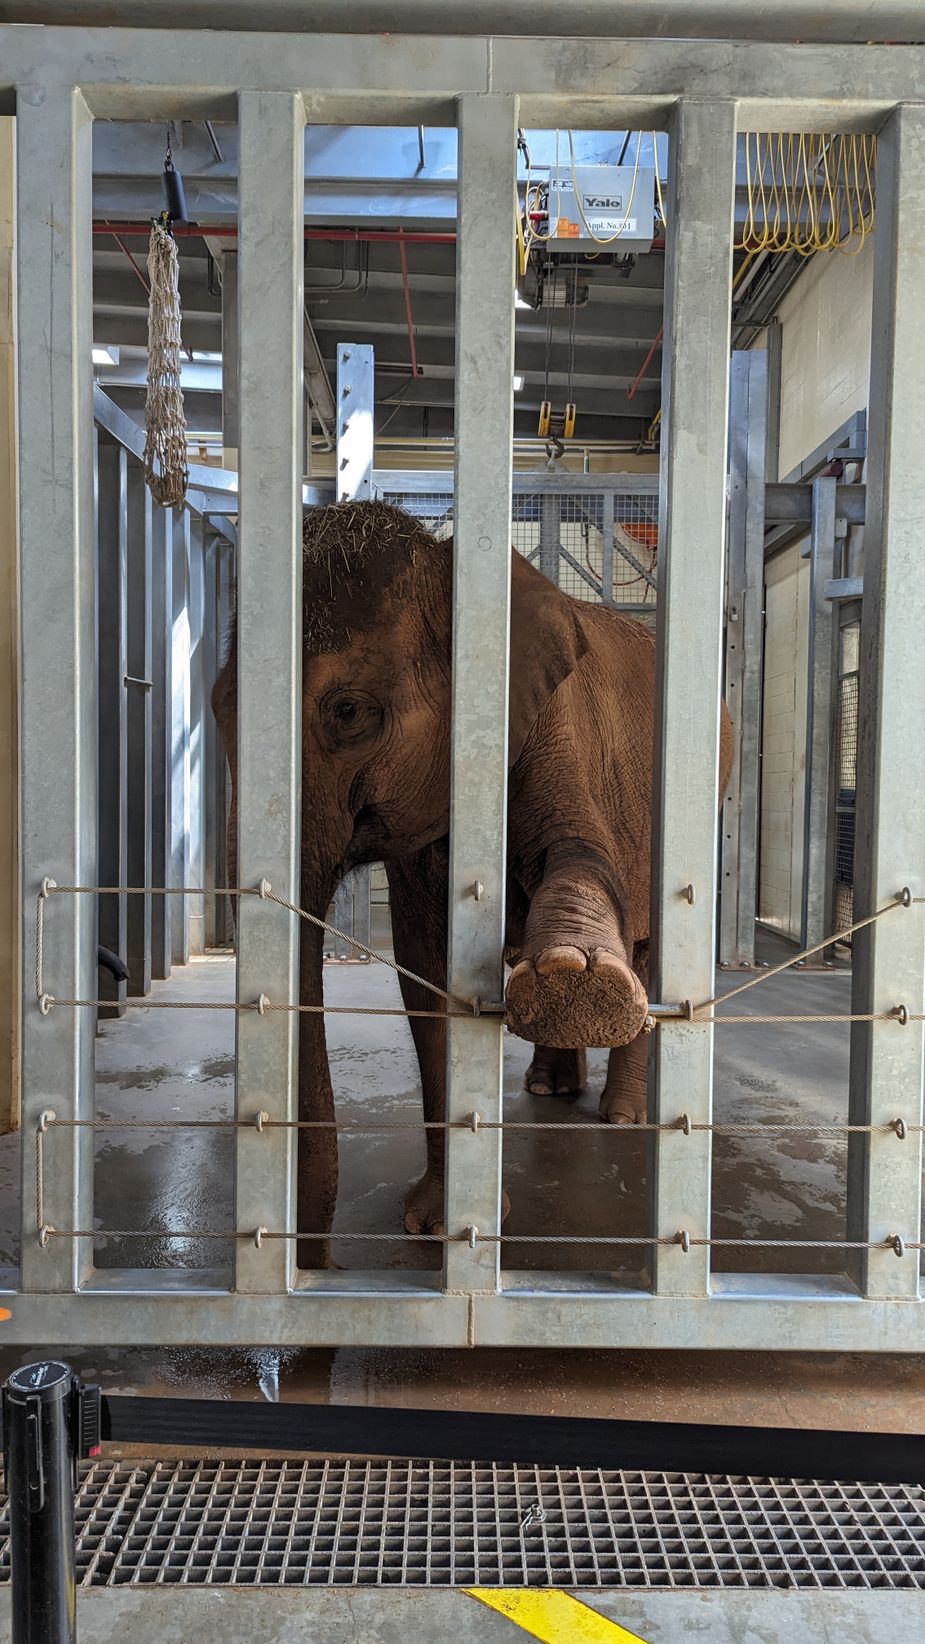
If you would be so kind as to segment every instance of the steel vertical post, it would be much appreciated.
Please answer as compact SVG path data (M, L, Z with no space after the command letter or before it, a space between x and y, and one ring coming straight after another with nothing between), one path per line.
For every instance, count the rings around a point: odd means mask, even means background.
M615 528L616 494L612 489L604 491L602 499L602 604L612 608L615 604Z
M810 561L809 636L807 667L808 682L805 772L803 871L801 918L801 947L817 944L831 933L834 902L833 824L834 694L836 627L832 603L825 595L825 584L835 576L836 532L836 478L821 475L813 481Z
M98 765L98 809L99 827L97 884L124 887L127 877L127 733L125 692L126 654L127 517L127 453L114 442L100 437L97 446L97 542L98 546L97 663L99 760ZM101 944L124 961L126 952L126 897L123 891L98 898L98 935ZM97 978L101 1018L121 1015L124 1009L127 984L102 967Z
M172 609L169 644L171 657L170 686L171 755L168 778L171 790L170 829L170 885L177 890L189 886L190 832L190 516L187 508L173 510L170 550L172 561ZM189 959L189 897L176 895L168 898L171 933L171 959L173 964L187 964Z
M540 533L538 566L544 575L557 586L559 582L559 567L561 540L561 517L560 513L561 499L557 493L543 492L540 496Z
M653 998L701 1001L713 994L716 903L719 726L724 570L726 448L736 119L734 103L681 101L670 127L668 242L666 261L660 511L662 526L658 608L658 691L653 814ZM710 1231L711 1157L709 1132L658 1135L655 1172L655 1231L670 1238L681 1228L701 1238ZM673 1022L658 1029L654 1055L657 1118L669 1123L686 1111L695 1122L709 1122L712 1111L713 1028ZM658 1247L654 1282L658 1293L704 1294L710 1285L707 1248Z
M94 541L91 287L92 120L81 94L63 86L19 97L17 110L19 459L22 665L22 835L25 975L35 974L35 902L46 875L63 884L94 884L97 848L95 627L96 551ZM93 1116L93 1013L61 1008L43 1016L31 986L23 997L22 1287L27 1291L76 1289L92 1262L87 1241L51 1240L44 1249L37 1238L34 1140L40 1112L52 1106L61 1119ZM43 986L48 995L93 997L96 985L96 919L92 896L54 897L46 922ZM74 1128L56 1135L55 1160L46 1182L44 1219L62 1229L92 1226L92 1131Z
M151 885L157 889L171 884L173 761L172 699L173 695L173 516L171 511L152 505L152 625L151 700L152 728L151 774L152 852ZM172 897L152 896L151 919L152 979L169 978L172 964Z
M128 518L127 555L127 673L125 681L127 713L127 884L148 887L152 881L152 644L153 616L152 603L153 501L140 464L129 461L127 477ZM150 989L152 969L152 898L138 895L128 897L126 961L129 971L128 994L143 997Z
M211 711L204 690L203 661L204 591L204 525L200 515L191 515L189 546L190 708L190 812L188 884L201 887L204 883L204 783L203 764L204 714ZM203 897L188 897L189 946L191 955L202 955L205 944L205 915Z
M203 884L210 889L219 884L219 842L225 827L224 805L219 803L222 792L225 757L210 704L210 696L218 671L223 639L219 605L220 552L216 532L208 527L204 534L203 572L204 580L203 665L203 689L205 705L202 730L203 742ZM207 948L219 945L224 937L223 897L211 896L205 899L204 916L204 943Z
M367 500L371 497L374 454L374 348L370 345L341 343L337 345L336 469L336 493L338 501ZM348 874L336 891L334 922L337 929L368 945L370 940L370 866L362 865ZM342 957L355 957L355 951L342 942Z
M455 499L449 930L449 988L458 995L497 1002L502 994L505 909L507 761L513 410L514 258L511 216L515 194L518 103L513 96L466 96L458 99L459 177L457 253ZM446 1228L451 1236L473 1226L492 1236L500 1231L502 1146L500 1131L457 1131L447 1137ZM502 1117L502 1026L498 1016L450 1023L448 1039L447 1113L457 1120L475 1111L495 1123ZM445 1283L452 1290L494 1290L499 1282L500 1246L475 1242L446 1246Z
M304 107L298 94L253 92L240 95L239 285L240 491L238 581L238 876L245 887L267 878L277 894L297 902L300 893L302 428L303 395ZM274 1119L295 1119L298 1019L293 1013L245 1013L237 1018L237 1117L248 1120L263 1109ZM298 1002L299 920L268 901L247 897L239 902L238 998L244 1004L266 995L273 1003ZM294 1137L292 1130L239 1131L236 1156L236 1219L240 1229L294 1230ZM260 1249L243 1239L236 1246L235 1286L238 1292L284 1291L294 1271L295 1249L291 1242L273 1242Z
M921 574L921 455L925 429L925 381L921 368L921 322L925 299L925 108L903 105L894 111L878 138L870 420L860 678L857 815L855 849L855 918L863 917L908 887L915 899L925 897L925 768L919 743L925 716L925 668L921 649L925 622L925 586ZM901 1143L891 1130L849 1139L848 1237L879 1241L895 1233L908 1240L921 1240L922 1133L912 1129ZM923 1022L852 1023L850 1120L884 1126L897 1117L919 1126L923 1119ZM889 914L853 938L853 1012L883 1013L901 1005L921 1017L925 1003L925 907L914 905ZM900 1260L887 1248L863 1252L858 1277L867 1297L910 1300L919 1294L919 1262L914 1252Z
M725 694L733 725L734 761L729 787L722 806L721 855L720 962L729 965L754 965L757 879L760 720L763 640L764 510L767 428L767 354L762 350L734 352L731 362L729 436L729 534L725 613Z

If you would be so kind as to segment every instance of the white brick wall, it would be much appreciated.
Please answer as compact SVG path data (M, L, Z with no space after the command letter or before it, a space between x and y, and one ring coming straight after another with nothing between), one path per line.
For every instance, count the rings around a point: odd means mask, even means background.
M873 247L872 235L856 257L833 252L817 254L782 303L778 314L782 323L781 414L779 477L787 475L855 412L867 405L869 380Z

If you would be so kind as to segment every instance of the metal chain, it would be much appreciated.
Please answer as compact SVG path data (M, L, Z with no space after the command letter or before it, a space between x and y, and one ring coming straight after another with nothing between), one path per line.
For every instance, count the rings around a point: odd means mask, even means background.
M909 1134L925 1132L925 1124L907 1122L899 1117L883 1123L814 1124L783 1122L762 1124L693 1122L686 1113L669 1122L640 1122L621 1126L607 1124L603 1130L591 1118L582 1121L484 1120L478 1112L457 1120L376 1120L345 1123L339 1120L295 1120L273 1119L263 1111L248 1119L112 1119L106 1118L74 1119L45 1114L45 1128L80 1128L113 1130L160 1129L256 1130L259 1134L269 1130L335 1130L340 1134L375 1134L395 1131L416 1133L423 1130L445 1132L465 1130L477 1134L481 1131L594 1131L599 1135L623 1135L641 1133L680 1133L686 1135L695 1132L737 1135L768 1135L802 1133L817 1136L851 1134L894 1134L902 1141Z

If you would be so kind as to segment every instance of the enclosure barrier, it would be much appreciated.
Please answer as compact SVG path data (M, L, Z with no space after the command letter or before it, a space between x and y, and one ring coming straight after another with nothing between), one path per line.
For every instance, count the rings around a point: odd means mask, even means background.
M39 1114L35 1136L35 1235L44 1248L52 1238L103 1240L110 1238L251 1240L258 1251L269 1241L328 1240L329 1234L310 1229L279 1230L260 1224L253 1229L176 1228L110 1229L58 1229L45 1220L45 1137L52 1128L104 1130L255 1130L260 1136L274 1129L363 1134L466 1130L477 1136L480 1131L579 1131L587 1128L583 1122L557 1121L485 1120L476 1109L460 1120L342 1122L337 1120L274 1119L262 1108L250 1119L141 1120L61 1119L50 1109ZM268 900L425 988L457 1009L427 1011L388 1007L317 1005L272 1001L262 992L255 1000L228 1002L137 999L133 1003L143 1009L179 1009L334 1014L478 1019L483 1015L504 1015L505 1004L458 997L276 894L265 879L256 887L163 889L157 895L255 896ZM471 1223L454 1233L404 1234L405 1238L442 1245L464 1242L473 1250L479 1243L606 1246L651 1248L677 1244L686 1256L692 1248L749 1248L857 1251L889 1247L897 1257L925 1249L925 1242L893 1232L880 1241L695 1237L682 1227L672 1236L631 1235L485 1234ZM676 1005L651 1004L644 1031L680 1022L710 1026L891 1020L901 1027L925 1018L902 1004L882 1013L715 1015L715 1007L806 960L810 955L867 927L891 911L925 901L905 889L876 912L727 991L697 1005L688 1000ZM634 1128L653 1135L668 1132L743 1135L806 1133L817 1136L892 1134L900 1141L925 1131L925 1125L897 1116L882 1124L694 1123L685 1111L672 1121L637 1124ZM37 899L35 933L35 991L40 1010L46 1015L54 1008L97 1008L100 999L57 999L44 991L45 904L53 894L150 894L135 887L60 887L46 878ZM394 1243L395 1234L336 1232L341 1242Z
M617 1276L501 1272L501 1013L449 1012L446 1232L443 1274L297 1271L295 1181L299 849L303 196L305 118L325 123L456 122L461 144L459 183L449 993L455 1000L501 1001L510 555L514 254L510 230L518 126L668 129L670 144L658 588L659 709L655 789L652 994L658 1001L713 1000L731 254L736 132L829 131L835 96L843 130L877 134L875 262L855 907L861 921L891 905L900 886L921 898L925 768L909 755L909 727L925 723L925 584L917 574L925 397L917 346L925 295L925 50L700 42L268 35L256 54L249 34L0 28L0 87L17 99L24 930L44 878L75 889L96 885L95 589L90 325L92 120L238 117L240 134L239 883L269 882L284 906L254 894L240 897L233 1290L207 1276L93 1268L93 1012L24 1001L24 1136L59 1128L54 1169L41 1173L42 1218L37 1218L34 1148L23 1146L21 1265L9 1339L41 1343L274 1343L912 1349L922 1346L922 1292L912 1248L920 1242L925 921L918 911L862 926L854 943L846 1274L711 1274L712 1050L723 1012L674 1016L654 1033L654 1122L646 1133L652 1202L647 1227L651 1292L622 1285ZM96 938L91 895L61 897L42 982L48 999L90 1001ZM277 681L273 716L262 713L267 678Z

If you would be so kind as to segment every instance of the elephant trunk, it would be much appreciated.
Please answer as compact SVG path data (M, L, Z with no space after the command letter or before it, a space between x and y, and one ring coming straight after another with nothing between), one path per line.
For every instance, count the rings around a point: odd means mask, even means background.
M300 1130L297 1155L297 1229L300 1235L297 1248L298 1266L304 1268L332 1267L327 1236L331 1230L335 1213L338 1178L337 1134L333 1127L334 1107L323 1015L317 1010L302 1010L299 1027L298 1119L303 1123L323 1124L326 1128ZM300 1005L319 1006L323 1003L323 931L302 922L300 949ZM322 898L311 898L303 904L312 910Z

